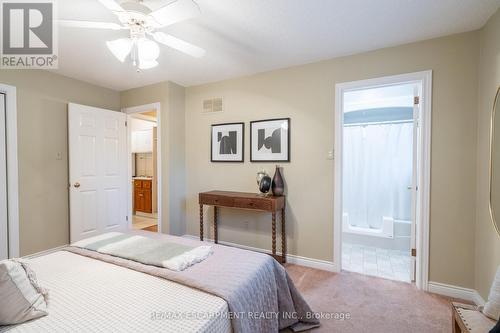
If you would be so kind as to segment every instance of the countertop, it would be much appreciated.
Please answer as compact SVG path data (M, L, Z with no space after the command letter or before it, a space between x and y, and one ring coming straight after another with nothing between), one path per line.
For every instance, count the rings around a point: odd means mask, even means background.
M150 177L132 177L133 180L151 180L154 178Z

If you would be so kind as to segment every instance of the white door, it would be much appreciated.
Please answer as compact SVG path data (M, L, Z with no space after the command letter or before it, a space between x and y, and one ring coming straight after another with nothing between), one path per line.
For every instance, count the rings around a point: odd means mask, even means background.
M420 103L419 90L418 86L415 86L415 92L413 112L413 153L412 184L409 188L412 194L411 213L411 256L410 277L412 281L416 281L416 230L418 194L419 174L419 159L418 161L420 147L419 143L420 127L419 123L420 119Z
M126 199L127 193L126 170L126 114L77 104L69 104L69 154L70 176L70 237L73 242L106 232L124 230L127 226L126 218L127 212Z
M7 207L7 184L6 161L6 111L5 94L0 93L0 260L8 258L8 230Z

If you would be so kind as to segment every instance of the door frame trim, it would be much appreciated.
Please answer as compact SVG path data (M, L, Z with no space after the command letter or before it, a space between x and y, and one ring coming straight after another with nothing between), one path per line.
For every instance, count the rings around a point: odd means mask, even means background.
M161 145L162 141L161 114L161 103L159 102L124 108L120 111L128 116L133 114L145 112L155 109L157 114L156 124L157 122L157 179L157 207L158 211L157 218L157 232L162 234L162 194L163 190L162 185L162 162ZM127 185L132 176L132 164L130 158L129 158L132 153L131 148L131 133L130 126L127 126L127 150L128 168ZM132 228L133 205L133 197L132 186L128 186L127 204L128 208L128 216L130 217L128 221L128 227Z
M17 128L17 94L16 87L0 83L0 92L5 94L6 104L6 131L7 153L7 190L8 226L9 258L20 257L19 215L19 194L18 161Z
M334 149L334 211L334 260L337 272L341 272L342 262L342 250L341 246L342 238L342 158L343 116L343 92L373 87L416 82L420 84L422 89L420 99L421 111L419 125L421 130L420 143L421 150L418 163L419 175L417 199L416 242L417 255L416 260L416 285L418 289L427 291L429 278L429 245L430 211L430 177L431 155L431 123L432 101L432 70L404 74L335 84L335 88Z

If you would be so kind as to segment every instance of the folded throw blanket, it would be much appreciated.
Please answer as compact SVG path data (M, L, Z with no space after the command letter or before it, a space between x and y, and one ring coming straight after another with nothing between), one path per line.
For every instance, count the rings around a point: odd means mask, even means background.
M282 329L289 328L295 332L311 329L320 325L316 315L293 284L284 267L269 255L215 244L211 246L214 253L201 262L183 271L175 271L156 266L146 264L112 255L105 254L79 247L70 246L64 249L71 252L128 268L175 282L221 297L228 303L234 333L266 333L277 332ZM168 235L148 232L133 231L134 234L144 235L148 238L167 241L191 247L205 246L209 243Z
M125 234L117 232L112 232L82 240L71 245L73 246L139 262L148 265L152 265L169 269L176 271L181 271L205 259L212 253L211 246L200 246L194 247L158 239L153 239L139 235Z

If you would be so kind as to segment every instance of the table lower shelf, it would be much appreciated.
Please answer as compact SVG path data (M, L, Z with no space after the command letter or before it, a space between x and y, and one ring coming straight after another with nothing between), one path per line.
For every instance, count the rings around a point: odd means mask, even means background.
M283 264L286 263L286 252L287 248L286 241L285 214L285 208L284 206L278 211L281 211L281 250L282 254L278 255L276 250L277 246L276 237L277 232L276 223L277 212L275 211L270 212L272 215L272 252L270 255L279 262ZM231 207L208 204L214 207L214 226L213 224L214 232L214 242L218 244L218 209L222 207L231 208L242 208L240 207ZM203 241L204 235L204 212L203 207L206 203L200 201L200 212L200 240ZM252 209L255 210L260 210L258 209Z

